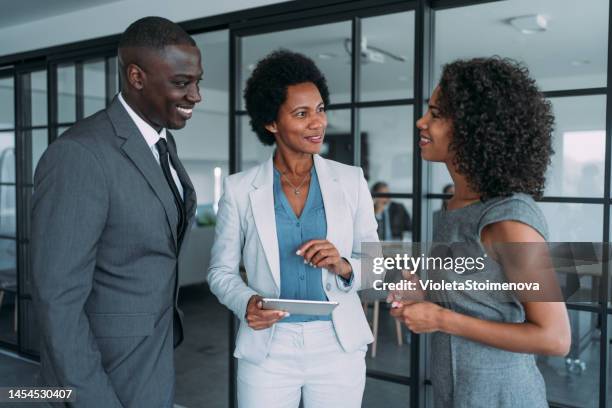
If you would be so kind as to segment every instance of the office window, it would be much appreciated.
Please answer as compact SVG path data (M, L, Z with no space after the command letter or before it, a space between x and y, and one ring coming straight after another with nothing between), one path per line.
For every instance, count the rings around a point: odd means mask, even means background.
M31 125L36 126L47 125L47 75L46 71L38 71L30 73L30 91L31 113Z
M76 69L74 64L68 64L66 65L61 65L57 67L57 119L58 123L71 123L76 121Z
M482 57L498 55L524 62L543 91L605 87L607 67L608 9L608 0L591 0L587 3L570 0L511 0L501 2L492 2L474 6L443 10L435 13L435 49L434 78L439 78L443 64L459 58ZM460 21L461 30L456 30Z
M360 100L364 101L375 100L402 99L413 97L414 71L414 11L365 18L361 22L361 41L359 46L360 52L359 62L361 67L360 88ZM347 50L351 50L351 41L347 38L344 43Z
M570 353L565 357L536 356L537 366L545 379L549 403L572 407L597 407L599 390L599 367L600 363L599 350L598 314L574 310L569 310L570 323L572 331Z
M14 81L12 77L8 78L1 78L0 81L0 129L10 129L14 128L14 117L15 113L14 108Z
M555 117L555 126L553 140L553 147L555 154L551 157L552 165L548 168L545 194L549 196L596 197L603 197L604 177L605 141L605 120L606 104L605 95L590 96L551 98Z
M270 146L262 144L256 134L252 130L250 124L250 119L248 115L240 115L238 130L240 136L241 152L241 159L240 170L246 170L255 166L271 157L271 156L274 151L274 145Z
M84 117L89 116L98 111L105 108L105 60L95 60L93 61L88 61L83 64L83 95Z
M42 155L46 149L48 145L48 133L47 129L37 129L32 131L31 130L32 150L32 161L31 159L32 167L32 176L34 176L34 172L39 161Z
M351 121L350 110L346 109L327 110L328 125L323 144L321 148L321 156L333 160L346 164L352 165L354 162L355 148L351 132Z
M335 23L244 37L242 41L242 66L240 72L241 80L240 95L242 95L246 81L251 74L257 62L269 53L281 47L292 51L301 53L311 58L326 77L330 93L331 103L350 102L351 66L350 48L348 52L345 43L351 39L351 26L350 22ZM245 107L242 98L239 106Z
M359 112L361 140L361 165L370 185L379 181L387 182L390 193L411 193L413 189L413 134L414 122L412 105L372 108L362 108Z
M537 204L545 215L549 231L549 241L554 242L601 242L603 237L603 206L596 204L568 203L541 202Z
M12 131L8 131L4 132L0 132L0 183L15 183L15 133Z

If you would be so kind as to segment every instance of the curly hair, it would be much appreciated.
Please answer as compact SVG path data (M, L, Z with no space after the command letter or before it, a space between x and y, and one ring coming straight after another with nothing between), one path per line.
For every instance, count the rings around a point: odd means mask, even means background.
M246 83L244 94L247 111L250 117L250 126L264 145L271 145L275 143L274 135L264 127L275 121L280 107L286 100L287 87L293 85L309 82L313 83L319 90L325 106L329 105L329 92L325 78L312 60L304 55L282 49L280 49L271 53L258 62L252 74Z
M449 148L454 154L454 163L458 172L466 177L471 188L480 193L483 201L493 197L510 195L514 193L525 193L539 199L542 195L545 185L545 173L552 154L552 135L554 120L551 104L540 92L525 66L513 60L495 56L491 58L476 58L468 60L458 60L444 66L439 86L439 106L442 117L449 118L452 124L452 138Z

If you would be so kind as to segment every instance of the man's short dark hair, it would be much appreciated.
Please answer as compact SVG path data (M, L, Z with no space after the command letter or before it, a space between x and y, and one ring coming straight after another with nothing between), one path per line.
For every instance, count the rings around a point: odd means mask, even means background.
M329 92L325 78L312 60L304 55L283 49L271 53L258 62L251 76L247 81L244 93L247 111L250 117L250 123L253 130L264 145L272 145L275 141L274 135L267 130L265 126L275 121L280 107L285 102L288 86L311 82L317 87L325 106L329 105Z
M383 188L388 188L388 184L386 182L382 181L378 181L372 185L371 189L371 193L373 194L377 193Z
M181 27L177 24L167 19L160 17L151 16L142 18L134 22L125 30L120 39L118 48L139 47L143 47L162 51L164 47L171 45L190 45L195 46L196 44L192 37Z

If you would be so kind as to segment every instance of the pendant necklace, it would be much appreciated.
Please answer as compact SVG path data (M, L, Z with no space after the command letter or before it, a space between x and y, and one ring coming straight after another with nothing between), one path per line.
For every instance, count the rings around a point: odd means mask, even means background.
M295 186L289 179L286 174L287 172L283 173L282 174L288 184L290 185L293 190L294 195L299 196L300 194L300 190L305 182L309 174L309 173L306 174L298 186Z

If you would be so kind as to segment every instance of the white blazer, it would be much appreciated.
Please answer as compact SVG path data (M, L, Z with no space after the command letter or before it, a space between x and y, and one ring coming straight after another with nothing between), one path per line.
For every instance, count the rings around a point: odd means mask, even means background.
M253 330L248 325L245 318L247 304L252 295L274 298L280 297L280 266L274 206L273 185L273 160L271 159L251 169L226 177L224 184L224 192L219 204L215 237L208 274L209 287L223 305L231 309L240 320L234 356L258 364L266 358L274 329ZM333 311L332 320L339 342L347 353L363 348L374 340L356 292L361 286L361 242L378 242L377 228L371 196L361 168L346 165L314 155L314 162L323 199L327 222L327 240L334 244L342 257L346 258L352 266L354 277L351 286L346 287L338 276L324 269L321 276L323 287L329 300L339 302L339 306ZM241 256L246 270L248 286L238 273Z

